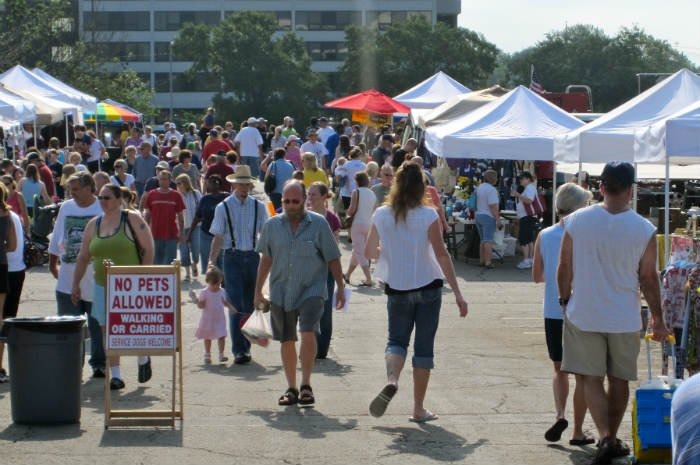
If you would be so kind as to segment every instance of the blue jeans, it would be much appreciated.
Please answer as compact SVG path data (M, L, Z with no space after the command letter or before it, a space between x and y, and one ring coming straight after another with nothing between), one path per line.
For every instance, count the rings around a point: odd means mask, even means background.
M405 358L413 330L415 325L414 350L414 355L412 359L412 366L416 368L432 369L434 365L433 360L434 354L433 350L435 336L438 326L441 303L442 289L438 288L392 295L388 295L387 303L389 335L385 353L399 355Z
M200 255L201 271L204 275L207 269L212 242L214 237L199 228L199 234L198 232L200 243L199 247ZM223 253L220 253L216 261L215 266L223 271ZM197 234L196 230L193 234Z
M158 239L154 239L154 265L170 265L177 255L177 251L178 241L175 239L164 240Z
M253 157L249 157L243 156L245 157L242 157L243 164L245 164L249 166L251 171L251 175L254 177L258 177L260 171L259 168L259 157L257 156Z
M188 267L199 262L200 246L200 233L199 235L200 226L197 225L191 235L191 240L178 245L180 254L181 266ZM184 233L185 237L188 237L191 228L185 228ZM206 268L202 268L203 273Z
M250 343L243 335L240 329L240 320L254 311L253 303L257 274L260 257L256 251L238 251L226 248L223 260L225 289L230 303L237 309L238 313L229 317L230 334L232 341L232 352L235 357L250 353Z
M91 316L92 303L82 300L76 305L72 303L70 294L68 294L56 291L56 297L59 316L65 315L78 316L85 314L87 317L88 328L91 340L91 355L89 361L90 366L94 369L99 368L104 370L106 365L106 358L104 348L103 337L99 322Z
M316 358L320 358L322 359L327 357L333 330L332 317L333 312L332 301L335 285L335 281L332 274L329 271L327 278L327 286L328 298L324 302L324 310L320 320L320 333L316 333L317 345L317 353Z

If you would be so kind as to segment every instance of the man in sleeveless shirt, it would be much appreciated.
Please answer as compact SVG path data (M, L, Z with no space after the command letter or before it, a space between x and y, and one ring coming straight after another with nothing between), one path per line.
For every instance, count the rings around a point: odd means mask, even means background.
M577 211L565 218L563 235L557 278L560 304L565 316L564 325L562 370L582 376L586 401L599 434L599 445L592 464L609 464L614 458L629 455L629 448L617 438L618 429L626 411L629 395L629 381L637 379L637 360L640 346L639 333L641 324L639 288L643 292L652 314L650 325L655 340L662 341L670 334L664 323L660 303L659 281L656 266L657 248L655 226L630 209L635 172L631 164L624 162L609 162L601 174L601 190L604 202ZM607 393L603 381L607 375L608 387Z

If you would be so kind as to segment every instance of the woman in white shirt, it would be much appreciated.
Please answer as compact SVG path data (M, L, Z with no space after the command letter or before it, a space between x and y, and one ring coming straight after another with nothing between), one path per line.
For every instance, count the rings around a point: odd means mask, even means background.
M352 241L352 254L348 270L344 277L346 283L350 284L350 277L355 269L359 265L365 276L365 280L358 285L370 287L373 285L369 264L369 260L365 256L365 246L368 233L369 235L372 214L376 206L376 197L373 191L369 187L369 177L366 171L361 171L356 173L354 177L357 187L352 193L350 203L347 214L353 217L353 221L350 230L350 234Z
M127 173L128 167L128 162L124 159L117 159L114 163L115 174L110 177L110 182L121 187L126 187L132 191L136 191L135 183L135 179L133 175Z
M423 404L433 363L434 340L438 325L441 304L443 279L447 279L454 293L460 316L465 317L468 312L468 306L458 287L452 262L444 244L437 213L433 208L424 205L425 186L421 167L410 163L404 165L398 170L386 204L375 211L365 251L367 259L378 259L375 272L376 277L383 282L387 299L388 321L388 341L385 353L387 383L369 406L370 414L376 417L382 416L397 391L399 376L404 365L412 332L415 326L413 366L414 398L412 415L409 420L420 423L437 419L436 415L425 408Z
M500 201L498 192L494 186L496 185L498 178L497 172L493 170L486 170L483 176L484 181L476 188L477 204L475 219L476 226L480 237L480 249L479 253L480 265L492 270L494 266L491 262L495 231L501 228L501 224L499 210L499 205Z

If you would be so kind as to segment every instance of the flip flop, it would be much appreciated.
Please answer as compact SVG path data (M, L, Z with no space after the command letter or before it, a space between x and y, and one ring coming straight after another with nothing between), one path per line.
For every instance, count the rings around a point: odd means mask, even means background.
M372 287L374 283L371 281L363 281L358 284L358 287Z
M568 426L568 420L561 418L563 419L559 419L546 431L544 436L546 440L550 442L554 442L559 441L563 432Z
M439 416L435 414L428 410L426 410L426 412L424 416L417 418L412 416L407 419L411 422L418 423L423 423L433 421L439 419Z
M371 415L375 417L381 417L385 412L387 408L389 403L397 391L398 387L393 384L387 384L373 400L370 404L369 409Z
M572 446L582 446L589 445L595 443L595 439L591 437L585 436L583 438L579 439L571 439L568 443Z

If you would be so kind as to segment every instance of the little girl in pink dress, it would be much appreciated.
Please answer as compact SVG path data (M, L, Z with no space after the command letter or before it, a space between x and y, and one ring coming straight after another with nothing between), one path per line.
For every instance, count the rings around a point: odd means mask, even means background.
M211 343L213 339L218 339L219 359L220 363L226 362L229 358L224 355L224 350L227 333L227 321L225 313L226 307L232 315L238 312L228 301L226 297L226 292L220 287L223 280L223 275L221 271L215 267L211 267L206 273L205 278L208 288L201 290L198 299L193 289L190 294L192 298L197 300L197 305L202 311L198 327L195 332L195 336L200 339L204 339L204 346L205 350L204 359L205 364L211 364Z

